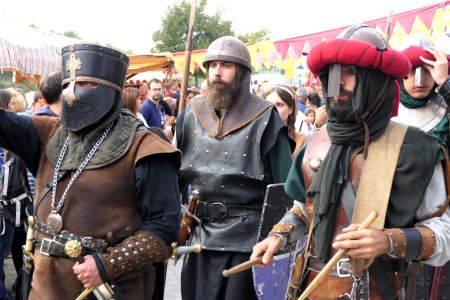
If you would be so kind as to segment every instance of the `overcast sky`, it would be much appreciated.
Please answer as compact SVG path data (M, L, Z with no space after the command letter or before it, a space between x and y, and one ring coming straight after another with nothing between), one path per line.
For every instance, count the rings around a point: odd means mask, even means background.
M135 54L143 54L148 53L153 44L151 37L153 32L159 29L161 21L169 6L178 0L152 0L112 1L80 0L69 2L50 0L34 0L16 1L6 0L1 3L0 17L5 15L23 24L34 24L42 30L59 32L72 31L76 32L84 41L93 42L97 41L103 44L109 43L124 50L132 49ZM220 9L224 18L233 22L233 30L238 33L247 33L266 27L270 29L272 39L277 40L294 37L379 18L388 15L390 9L397 13L442 2L434 0L377 0L373 1L359 0L334 0L316 1L294 0L208 0L208 11L215 12Z

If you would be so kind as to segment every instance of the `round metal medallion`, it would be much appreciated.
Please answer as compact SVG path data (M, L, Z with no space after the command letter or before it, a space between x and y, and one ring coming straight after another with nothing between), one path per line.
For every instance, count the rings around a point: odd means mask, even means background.
M56 212L52 212L48 215L47 220L47 225L50 231L55 234L60 232L62 228L62 219L60 215Z

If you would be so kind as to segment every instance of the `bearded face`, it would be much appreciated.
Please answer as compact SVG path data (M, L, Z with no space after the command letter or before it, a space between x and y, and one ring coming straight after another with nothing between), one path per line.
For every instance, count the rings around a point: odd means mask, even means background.
M222 79L221 76L209 76L207 81L208 87L206 96L206 100L209 105L216 110L225 109L229 109L235 100L241 83L242 73L238 67L235 74L231 82L227 82Z
M151 99L156 102L162 100L162 95L160 94L155 94L151 96Z
M347 117L351 109L352 92L348 91L341 87L340 89L340 93L339 97L327 97L327 105L329 114L329 118L338 122L344 122Z

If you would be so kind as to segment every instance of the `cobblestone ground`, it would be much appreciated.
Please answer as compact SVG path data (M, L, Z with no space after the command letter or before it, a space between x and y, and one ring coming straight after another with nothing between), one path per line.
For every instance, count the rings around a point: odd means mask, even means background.
M10 291L13 284L16 278L16 273L13 262L12 258L5 258L4 263L5 283L5 285L8 291Z
M182 258L178 262L176 266L174 266L174 262L171 258L168 263L166 282L165 291L165 300L181 300L180 281L181 270L182 262ZM6 281L5 283L8 290L10 290L15 279L16 275L12 260L11 258L5 258L5 267L4 272L5 270Z

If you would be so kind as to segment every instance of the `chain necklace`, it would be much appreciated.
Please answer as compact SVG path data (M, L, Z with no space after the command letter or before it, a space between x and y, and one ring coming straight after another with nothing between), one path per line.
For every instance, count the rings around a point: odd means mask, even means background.
M55 169L53 179L52 195L51 206L52 211L47 218L47 225L50 231L56 234L60 232L62 228L62 216L58 213L63 205L66 198L68 192L71 187L80 174L84 169L105 138L112 127L113 123L111 123L105 130L99 140L95 144L86 157L70 180L56 206L56 192L58 181L58 176L60 167L68 147L69 143L68 137L67 136L59 156Z

